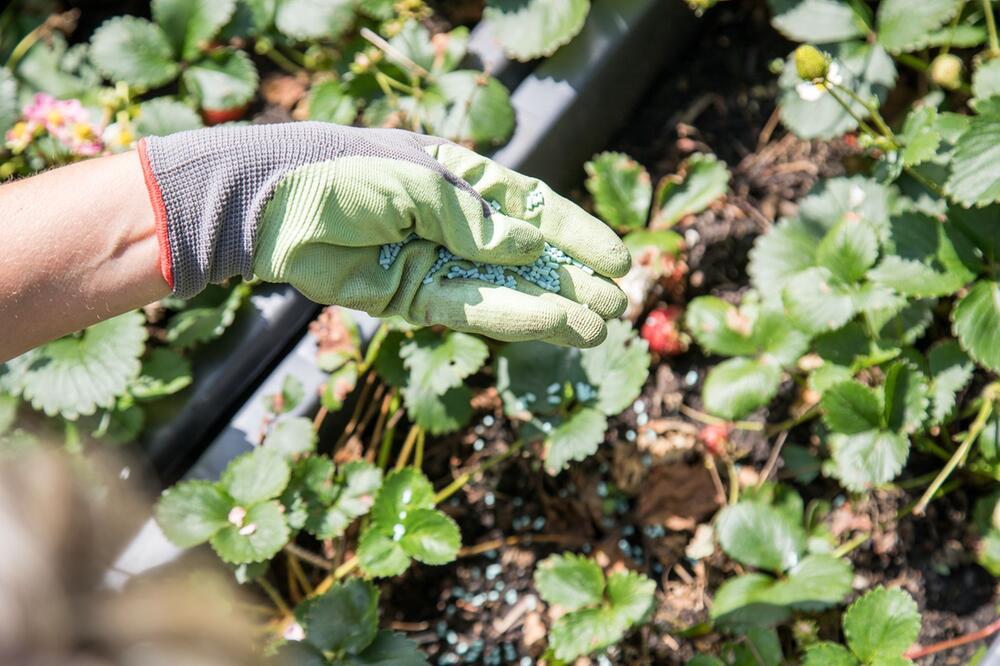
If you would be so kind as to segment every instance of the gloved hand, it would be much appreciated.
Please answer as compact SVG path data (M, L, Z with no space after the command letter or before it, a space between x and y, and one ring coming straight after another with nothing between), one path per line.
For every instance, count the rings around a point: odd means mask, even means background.
M300 123L213 128L144 139L138 147L156 217L163 274L178 297L191 297L207 285L237 275L290 284L315 301L363 310L375 316L399 315L417 325L438 324L503 340L543 339L557 344L587 346L598 344L606 334L604 320L620 315L627 303L624 295L609 278L622 276L630 267L629 253L611 229L538 181L519 174L448 141L399 130L373 130L304 121ZM529 266L534 268L507 269L484 265Z

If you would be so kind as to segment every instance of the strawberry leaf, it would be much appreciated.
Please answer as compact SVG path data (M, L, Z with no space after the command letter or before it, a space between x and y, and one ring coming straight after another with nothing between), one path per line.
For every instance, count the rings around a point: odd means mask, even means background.
M261 562L268 560L280 551L290 538L290 531L284 515L284 509L279 502L272 500L251 506L246 512L241 525L227 524L212 536L209 543L222 560L230 564L239 564Z
M809 554L788 571L788 577L778 581L761 599L779 605L789 606L798 610L813 612L837 605L851 592L853 575L850 564L847 560L827 554Z
M429 666L427 659L420 651L416 643L402 635L386 630L378 632L374 641L361 653L357 655L348 655L339 662L344 666Z
M870 279L891 288L903 295L921 297L950 295L974 278L972 253L973 249L968 240L960 234L953 224L943 223L929 216L918 213L904 213L891 219L885 259L869 274Z
M290 468L281 452L268 448L257 448L251 452L239 456L230 463L220 478L220 485L237 503L247 506L278 497L288 484L290 477Z
M112 18L104 22L94 33L91 39L90 59L103 75L114 81L123 81L132 86L145 89L154 88L167 83L176 77L179 71L167 36L159 26L145 19L126 15Z
M236 9L236 0L153 0L151 6L153 17L168 37L175 53L183 60L191 61L198 57L233 15Z
M662 180L658 186L654 201L653 224L658 228L671 227L687 215L696 214L704 210L714 201L725 195L728 185L730 174L724 163L711 154L695 153L685 160L683 177L669 177Z
M727 579L716 591L710 614L717 625L739 630L755 626L770 626L782 622L792 614L792 610L787 607L770 603L762 600L776 583L771 576L760 573L751 573Z
M639 337L629 323L621 320L612 320L607 323L607 337L598 347L580 350L580 363L590 385L597 388L597 397L595 406L609 416L617 415L629 406L639 395L648 375L650 360L647 343Z
M974 365L955 340L947 340L934 345L927 354L931 375L931 393L930 423L935 424L943 423L953 412L956 402L957 393L964 389L971 380L974 370Z
M817 267L809 269L801 273L784 288L783 295L784 304L794 324L806 332L815 333L837 329L847 323L858 312L862 294L859 289L838 279L826 268Z
M77 334L69 335L32 350L8 362L3 380L5 390L28 401L34 409L43 411L50 416L59 415L73 421L81 415L92 415L100 408L111 409L140 373L142 356L147 335L144 317L141 312L134 311L101 322Z
M371 582L353 579L346 582L335 584L327 592L310 602L303 617L303 625L308 643L325 652L344 652L355 654L364 651L376 639L378 614L378 589Z
M778 573L785 571L797 564L805 547L806 536L801 526L791 521L776 508L757 502L745 501L736 505L727 507L720 511L716 521L716 531L721 546L726 553L743 564Z
M641 574L626 570L613 572L607 579L607 595L611 610L614 616L627 627L633 626L646 618L653 606L656 585L654 581Z
M282 0L277 6L275 17L275 25L281 33L296 40L309 40L313 39L336 40L353 25L355 16L353 0Z
M906 592L900 589L888 589L880 587L868 592L850 606L843 617L844 632L851 651L864 663L879 663L883 660L896 659L918 639L921 623L916 603Z
M318 438L317 434L314 430L311 419L304 417L291 417L278 420L268 434L265 440L265 446L269 449L274 450L286 457L290 458L315 451Z
M848 649L841 645L830 642L818 642L806 648L802 666L858 666L860 663Z
M372 509L372 520L381 525L390 527L402 519L399 514L422 508L433 508L434 491L430 481L420 472L411 468L404 469L392 472L386 477L377 494Z
M391 536L370 528L362 534L360 539L357 554L361 568L369 575L375 577L389 577L402 574L409 567L410 558L403 549L402 545Z
M249 103L256 93L258 84L258 74L254 63L245 52L237 49L224 48L215 50L190 66L183 74L183 81L203 109L216 110L226 110L241 107Z
M611 226L621 230L638 229L645 226L652 197L652 188L648 172L634 160L623 153L611 152L602 152L584 165L588 177L585 184L588 190L593 196L595 209L598 215Z
M705 407L709 412L726 419L735 419L740 418L767 404L777 392L781 380L782 370L779 364L774 360L742 358L732 358L714 367L710 370L703 386L702 397Z
M844 0L767 0L773 14L772 25L787 38L794 41L820 44L847 40L864 36L863 23L854 13L849 3Z
M685 312L685 325L703 349L711 353L729 356L754 356L759 350L753 336L755 320L751 318L751 314L743 311L717 297L711 296L702 296L692 300Z
M404 530L400 543L407 555L423 563L433 565L442 565L454 560L461 545L460 531L455 521L441 512L433 509L414 509L407 512L402 521Z
M177 393L190 385L193 380L190 362L185 358L171 349L160 347L154 349L147 358L143 361L141 373L129 386L129 393L134 397L141 400L156 399Z
M238 283L227 291L224 287L211 286L185 304L185 308L170 318L166 331L166 341L175 348L186 349L213 340L221 336L233 322L239 309L250 293L250 286L244 283Z
M847 283L857 281L874 263L878 256L879 244L876 233L871 224L854 216L846 216L825 235L816 250L816 257L819 265L828 269L835 277Z
M488 347L482 340L469 334L453 332L443 337L427 329L418 332L412 339L401 344L400 353L405 367L411 372L407 390L413 392L428 392L434 395L442 395L449 389L462 385L464 379L480 369L489 355Z
M604 435L607 429L607 419L603 413L597 409L584 407L578 410L557 424L545 438L545 469L551 474L556 474L568 465L569 461L581 461L594 454L604 439Z
M876 30L879 43L892 53L908 52L926 47L928 35L947 24L961 9L964 4L962 0L924 0L915 4L907 0L885 0L879 5L876 17Z
M967 207L975 206L982 207L997 201L1000 195L1000 113L993 111L972 118L966 131L959 137L951 164L951 173L945 185L945 192L956 201Z
M155 510L155 517L158 525L171 542L180 548L189 548L206 542L219 530L228 524L227 515L234 505L233 501L214 483L202 480L181 482L166 490L157 503Z
M851 435L834 434L827 441L833 455L833 473L848 489L860 492L891 481L902 469L908 456L910 445L908 439L900 433L881 430L871 430Z
M603 598L605 586L605 579L601 568L590 558L570 553L550 556L538 564L534 574L534 581L537 591L548 604L559 606L567 611L572 611L599 604Z
M981 280L973 284L966 295L962 297L952 311L952 328L962 347L976 362L995 372L1000 371L1000 341L995 334L1000 328L1000 285L995 281Z
M552 55L559 47L569 42L582 29L590 8L590 0L487 0L482 19L491 26L491 34L501 43L508 54L519 61L526 62L540 57Z

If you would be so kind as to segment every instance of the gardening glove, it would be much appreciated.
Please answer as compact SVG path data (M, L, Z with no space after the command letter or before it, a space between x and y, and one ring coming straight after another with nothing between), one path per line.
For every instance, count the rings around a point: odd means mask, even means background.
M399 315L417 325L438 324L507 341L541 339L562 345L593 346L606 335L604 320L620 315L628 301L609 278L623 276L631 264L628 252L612 230L540 182L504 168L478 154L441 139L398 130L363 129L316 122L298 123L213 128L144 139L138 148L157 221L162 273L178 297L191 297L207 285L238 275L291 284L314 301L363 310L375 316Z

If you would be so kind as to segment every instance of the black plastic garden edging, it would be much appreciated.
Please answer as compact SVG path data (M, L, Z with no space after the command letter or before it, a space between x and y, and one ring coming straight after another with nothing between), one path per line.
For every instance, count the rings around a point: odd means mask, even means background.
M583 163L612 139L663 65L693 36L695 17L681 0L595 0L585 28L573 41L527 74L521 65L498 59L498 51L488 31L477 27L470 42L485 68L498 74L508 86L512 77L524 75L511 97L518 123L512 139L492 156L501 164L544 180L563 190L580 182ZM272 328L259 334L286 353L275 363L273 354L263 371L238 383L240 389L215 381L217 374L205 379L204 400L189 403L220 415L212 428L173 427L155 441L157 447L149 449L160 477L172 483L182 472L185 479L216 479L231 459L255 446L266 415L263 397L280 392L285 376L293 375L303 383L306 396L315 396L327 376L315 366L316 340L304 330L317 307L285 288L268 297L280 303L282 319L265 319L256 330ZM114 565L111 583L121 583L129 577L175 559L181 551L168 542L150 519ZM379 323L365 314L351 312L366 343ZM191 432L214 437L206 449L182 437ZM304 415L316 411L317 402L306 400L288 415ZM231 406L237 393L237 407L220 416L222 398ZM216 373L232 374L224 355ZM180 418L198 418L189 408ZM171 449L171 440L184 451ZM194 465L184 470L202 450Z

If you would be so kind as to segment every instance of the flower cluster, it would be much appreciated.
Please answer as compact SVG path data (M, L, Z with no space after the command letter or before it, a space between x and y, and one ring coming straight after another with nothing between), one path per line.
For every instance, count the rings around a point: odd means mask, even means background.
M131 148L135 138L126 118L123 124L122 119L105 127L102 122L94 122L90 111L76 99L61 100L44 93L38 93L22 111L22 119L7 132L5 138L6 147L16 154L22 153L36 139L46 135L52 137L73 156L85 157L97 155L108 150L114 152Z

